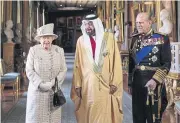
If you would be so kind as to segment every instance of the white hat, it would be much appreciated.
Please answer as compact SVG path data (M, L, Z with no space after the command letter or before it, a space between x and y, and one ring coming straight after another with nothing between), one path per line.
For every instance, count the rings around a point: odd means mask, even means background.
M53 33L54 25L55 24L52 23L44 25L37 29L37 37L36 35L35 40L39 41L40 39L40 37L44 36L48 36L46 35L50 36L49 35L54 37L54 39L57 39L58 36L57 35Z

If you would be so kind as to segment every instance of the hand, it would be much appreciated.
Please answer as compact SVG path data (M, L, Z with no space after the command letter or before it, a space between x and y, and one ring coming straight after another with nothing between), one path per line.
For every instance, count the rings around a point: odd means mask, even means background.
M117 87L113 85L110 85L110 94L114 94L117 90Z
M52 83L51 82L47 82L45 83L41 83L39 86L40 90L44 91L48 91L52 89Z
M128 93L132 95L132 87L128 87Z
M149 87L151 90L155 90L155 89L157 85L158 84L154 81L156 80L150 79L152 80L149 80L145 86L145 87Z
M80 87L75 89L76 93L79 98L82 98L81 92L82 88Z

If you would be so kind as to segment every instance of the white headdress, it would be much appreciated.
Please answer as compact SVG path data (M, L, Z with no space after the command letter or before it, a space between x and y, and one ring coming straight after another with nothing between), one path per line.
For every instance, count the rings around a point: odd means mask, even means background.
M85 23L88 21L92 21L95 28L95 35L96 33L95 38L96 44L95 57L95 61L98 65L99 56L101 47L102 39L103 41L104 32L104 28L101 20L94 14L90 14L89 16L88 14L82 22L81 29L83 34L84 42L89 49L89 50L91 53L92 55L91 45L89 37L85 30Z

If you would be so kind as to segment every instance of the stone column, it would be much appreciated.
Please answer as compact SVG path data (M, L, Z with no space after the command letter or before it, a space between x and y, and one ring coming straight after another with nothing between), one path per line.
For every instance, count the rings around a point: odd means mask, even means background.
M177 17L178 27L178 31L177 29L178 33L177 31L178 35L177 33L178 37L178 42L180 42L180 1L178 1L178 5L177 9L178 8L177 12L178 12Z
M124 1L120 1L120 5L122 5L120 7L122 11L120 13L120 31L121 29L120 38L120 39L121 44L124 40L124 15L123 17L124 11L123 12L124 6Z
M43 14L42 12L43 20L43 25L45 25L45 8L43 3Z
M12 6L11 4L12 8L11 12L12 10L11 14L12 12L11 16L11 19L15 25L16 23L17 25L17 1L12 1Z
M7 12L6 15L7 13L6 18L7 16L6 20L12 20L12 1L6 1L7 4L6 9Z
M128 30L129 24L127 25L125 25L124 34L124 40L125 46L123 50L128 50L128 43L129 45L128 40ZM128 22L128 12L129 14L128 5L128 1L125 1L125 4L124 11L125 9L124 14L124 22Z
M180 20L176 19L180 17L176 15L179 15L175 13L177 13L180 9L178 7L176 10L176 1L171 1L172 5L172 21L173 25L172 34L172 41L174 42L178 42L178 38L177 40L178 34L177 35L178 31L177 33L178 29L176 29L179 21ZM179 2L179 1L178 0L178 2ZM177 10L178 8L178 11ZM177 20L177 21L176 22L176 20ZM178 27L179 27L179 26L178 25Z
M116 12L116 25L119 25L120 23L120 14L117 14ZM120 9L119 5L119 1L116 1L116 11Z
M161 10L161 1L156 1L156 13L158 16ZM161 27L161 23L160 18L161 17L157 16L157 30Z
M22 14L23 19L21 20L23 20L22 24L23 26L23 30L26 30L27 26L28 28L29 16L29 8L28 10L29 6L29 1L23 1L23 11L22 9L23 13L23 16ZM24 34L22 35L25 35L25 31L21 32Z
M21 13L20 15L21 8L20 10L20 0L18 0L17 3L17 23L21 23L20 20L21 20L20 17Z
M39 8L40 4L41 3L37 2L37 13L36 11L37 17L37 28L39 28Z
M110 2L112 1L107 0L106 3L106 28L109 29L110 27L110 21L109 23L110 19Z
M0 11L0 16L1 16L0 20L1 24L0 22L1 25L1 29L3 27L2 22L3 24L3 16L4 18L3 13L3 7L4 1L0 1L0 8L1 6Z
M111 26L113 30L115 25L114 22L114 1L112 1L111 8Z
M29 21L28 25L30 30L30 39L31 41L32 33L32 27L33 29L32 24L32 20L33 22L32 17L32 1L29 0Z
M132 27L130 33L134 32L135 25L135 21L136 19L134 11L135 7L134 3L132 1L128 2L130 3L130 14L129 12L130 16L129 14L129 20L133 20L130 22L132 22L132 26L130 27Z
M98 4L96 10L97 8L97 14L100 19L102 18L100 18L101 12L101 4Z
M117 41L118 47L120 51L121 49L121 40L120 42L121 38L121 33L120 20L120 12L119 14L120 6L120 1L116 1L116 25L120 26L119 27L120 32L119 37L119 41Z

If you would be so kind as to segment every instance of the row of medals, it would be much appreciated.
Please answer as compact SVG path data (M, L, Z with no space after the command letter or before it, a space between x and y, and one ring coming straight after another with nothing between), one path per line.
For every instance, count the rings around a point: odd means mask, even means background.
M148 39L141 41L143 40L138 40L137 47L137 51L138 51L144 47L150 45L157 45L162 43L162 40L161 39L159 40L156 38L152 39ZM152 50L152 53L155 54L159 51L158 47L156 46L154 46ZM158 61L157 60L157 56L155 55L154 55L150 58L148 59L151 60L154 62ZM140 48L139 50L139 45L138 45L140 42Z

